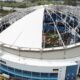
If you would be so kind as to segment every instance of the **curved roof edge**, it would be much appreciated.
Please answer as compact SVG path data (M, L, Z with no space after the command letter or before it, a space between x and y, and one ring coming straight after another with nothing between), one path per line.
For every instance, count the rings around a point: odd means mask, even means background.
M80 42L78 43L73 44L63 47L65 46L58 47L46 48L35 48L23 47L13 46L0 42L0 47L3 47L13 49L23 51L44 51L44 52L48 51L52 51L55 50L53 51L60 50L69 49L80 46Z

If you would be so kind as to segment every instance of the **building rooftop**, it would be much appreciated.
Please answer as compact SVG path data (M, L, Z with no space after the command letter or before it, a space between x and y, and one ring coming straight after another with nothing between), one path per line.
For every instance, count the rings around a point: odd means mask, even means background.
M18 20L2 32L1 31L0 37L0 41L1 43L9 46L10 47L16 47L22 49L20 48L36 49L40 49L56 47L63 47L68 46L73 44L78 43L80 42L80 24L78 19L74 14L70 13L69 12L65 13L61 11L59 11L59 8L53 9L51 7L47 6L43 6L39 8L26 15L22 18Z

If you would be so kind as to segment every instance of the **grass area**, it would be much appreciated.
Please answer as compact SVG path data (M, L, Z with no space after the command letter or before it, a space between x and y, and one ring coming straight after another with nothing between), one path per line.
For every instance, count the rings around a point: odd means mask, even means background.
M29 1L19 2L4 2L0 1L0 6L3 7L1 6L10 7L16 8L14 7L23 8L24 8L32 6L40 5L49 4L56 4L54 5L58 4L60 5L64 4L60 1L61 2L57 1L42 1L44 0L40 1L33 2Z
M45 1L41 1L31 2L27 2L26 6L30 6L43 5L50 4L57 5L61 5L65 4L61 1L47 1L43 0Z
M22 8L26 7L26 3L16 2L4 2L0 1L0 6L9 7L15 7L13 8L18 7L22 7Z
M4 12L3 7L10 7L17 8L15 7L20 8L24 8L34 6L48 4L50 4L57 5L55 4L60 5L64 4L60 1L61 2L57 1L59 2L55 1L51 1L43 0L36 0L38 1L32 0L33 1L29 0L30 1L25 0L24 2L4 2L0 1L0 16L4 16L10 13L15 12L13 11L9 11L5 10Z
M14 12L16 12L11 10L11 11L4 10L0 10L0 16L4 16L10 13Z

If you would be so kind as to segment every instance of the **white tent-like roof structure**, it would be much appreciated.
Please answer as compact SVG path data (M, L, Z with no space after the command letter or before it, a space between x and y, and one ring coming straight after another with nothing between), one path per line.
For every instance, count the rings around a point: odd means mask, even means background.
M79 25L80 25L78 21L78 18L74 16L74 15L67 12L67 13L62 12L55 9L53 10L52 8L45 6L43 6L39 8L34 11L33 11L14 23L9 27L2 32L1 31L0 38L0 43L4 45L6 45L11 48L11 47L13 48L17 48L21 50L32 50L36 49L34 50L40 50L38 51L49 48L49 49L51 48L58 47L60 48L61 46L63 50L65 48L63 47L73 44L78 43L80 40L80 29Z
M21 19L17 21L5 30L0 34L0 42L11 45L12 46L22 47L31 48L42 48L42 32L43 20L44 12L44 8L40 8L42 9L38 9L29 14L25 16Z

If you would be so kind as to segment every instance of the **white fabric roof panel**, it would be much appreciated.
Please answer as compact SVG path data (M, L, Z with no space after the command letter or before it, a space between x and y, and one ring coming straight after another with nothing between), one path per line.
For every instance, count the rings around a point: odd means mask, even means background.
M43 22L44 12L44 8L40 8L42 9L38 9L31 13L25 16L21 19L17 21L5 30L0 34L0 41L6 44L8 44L12 46L24 47L31 48L42 48L42 36Z

